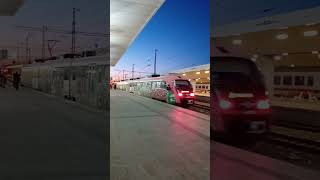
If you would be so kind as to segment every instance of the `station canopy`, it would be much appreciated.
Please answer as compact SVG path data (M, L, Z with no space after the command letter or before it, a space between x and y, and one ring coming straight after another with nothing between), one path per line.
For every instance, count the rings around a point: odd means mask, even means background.
M187 79L195 81L198 83L209 83L210 81L210 64L203 64L205 65L201 65L187 68L177 70L170 72L173 73L178 74Z
M130 45L135 39L149 21L161 6L165 0L111 0L110 3L110 65L115 66Z
M252 20L229 24L214 28L216 32L212 34L211 39L211 56L220 56L220 54L246 57L251 59L254 61L258 61L262 57L273 60L275 66L291 66L289 67L306 66L311 67L320 66L320 43L319 39L320 35L320 7L315 7L313 8L305 9Z
M22 0L1 0L0 3L0 16L14 16L18 10L24 3L26 1Z

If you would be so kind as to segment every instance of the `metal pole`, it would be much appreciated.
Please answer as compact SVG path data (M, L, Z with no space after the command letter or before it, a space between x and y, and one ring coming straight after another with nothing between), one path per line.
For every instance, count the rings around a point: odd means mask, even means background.
M159 50L155 49L155 53L154 62L154 75L156 75L156 66L157 52Z
M26 54L25 58L26 56L26 61L29 62L28 53L29 55L28 51L29 47L28 46L28 42L29 38L28 40L29 36L29 33L27 33L26 40Z
M76 10L77 9L73 8L73 14L72 29L72 54L76 53L75 52L75 23L76 25L75 18L75 14Z
M133 64L132 69L132 79L134 79L134 65L136 64Z
M45 35L47 28L48 27L44 26L42 28L42 59L46 58L45 57Z

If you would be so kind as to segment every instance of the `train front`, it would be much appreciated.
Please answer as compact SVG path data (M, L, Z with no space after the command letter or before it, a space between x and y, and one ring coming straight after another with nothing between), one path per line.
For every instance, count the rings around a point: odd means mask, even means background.
M178 104L184 106L188 106L194 104L195 98L195 96L192 85L191 84L188 80L184 79L178 79L174 80L174 91L177 105Z
M257 80L254 81L249 77L240 73L229 73L215 73L214 83L213 100L213 121L215 121L215 127L218 131L231 132L242 132L260 134L266 133L269 129L269 119L271 114L271 110L269 100L264 85Z

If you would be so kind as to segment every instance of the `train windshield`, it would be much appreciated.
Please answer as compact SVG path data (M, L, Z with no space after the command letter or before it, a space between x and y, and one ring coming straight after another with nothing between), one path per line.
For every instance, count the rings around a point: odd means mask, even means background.
M175 84L176 88L181 89L188 89L192 88L192 87L189 81L185 80L175 80Z
M264 81L262 75L254 63L249 60L241 58L230 58L220 57L213 59L212 67L213 71L212 76L213 84L215 84L217 88L231 89L235 89L239 90L244 89L257 89L264 88Z

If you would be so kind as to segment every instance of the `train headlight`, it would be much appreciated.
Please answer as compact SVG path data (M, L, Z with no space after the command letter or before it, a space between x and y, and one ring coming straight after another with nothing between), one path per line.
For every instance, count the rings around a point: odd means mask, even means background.
M259 102L258 100L257 107L259 109L269 109L270 107L270 105L269 100L260 100Z
M180 97L184 95L182 93L178 93L178 97L179 95Z
M230 109L232 107L232 103L229 101L225 100L221 100L219 103L220 108L225 109Z
M190 96L195 96L195 94L194 93L190 93Z

